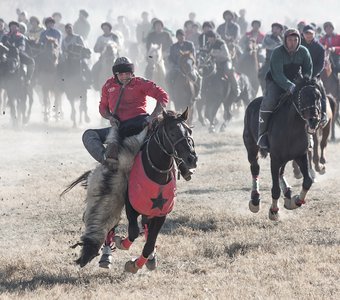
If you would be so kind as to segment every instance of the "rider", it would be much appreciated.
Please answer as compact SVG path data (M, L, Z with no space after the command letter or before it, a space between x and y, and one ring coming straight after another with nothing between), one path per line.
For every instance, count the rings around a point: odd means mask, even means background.
M45 29L41 34L38 42L44 46L49 38L53 38L55 40L56 44L56 48L60 48L61 41L62 35L60 31L54 28L55 22L55 20L51 17L49 17L45 19L44 23L46 27L46 31Z
M75 21L74 26L74 31L75 33L80 35L85 40L87 40L87 38L91 29L90 23L89 23L87 19L89 15L87 11L83 9L80 9L79 12L79 16L77 20Z
M35 16L31 16L29 20L30 28L28 31L27 35L30 41L32 41L36 43L38 43L41 34L44 30L44 29L40 24L40 23L39 19Z
M306 25L303 29L303 38L300 44L304 46L308 49L312 59L313 65L313 71L312 78L316 77L318 79L318 83L320 87L320 91L322 96L321 101L322 116L321 118L320 125L322 126L326 125L328 120L326 110L326 93L323 86L322 82L320 79L321 73L324 69L325 55L325 50L323 46L315 39L315 29L310 25Z
M146 48L147 52L148 52L152 44L162 45L162 51L163 57L167 57L169 54L170 48L173 43L171 36L169 32L164 30L164 25L162 21L158 19L154 20L152 28L153 30L147 35L146 40Z
M213 22L207 21L205 21L202 26L202 30L203 32L199 35L198 40L199 46L199 50L202 51L207 50L207 47L208 39L206 35L207 32L211 30L214 30L215 27Z
M169 87L170 94L173 91L175 78L180 71L179 60L182 52L189 52L193 55L194 59L196 55L194 44L190 41L185 40L185 32L181 29L176 30L176 37L178 42L174 43L170 48L169 63L170 61L171 68L167 74L167 80ZM188 75L193 82L199 80L198 87L200 86L200 77L196 71ZM198 95L199 89L196 89L196 93L195 97L199 96Z
M235 17L233 13L229 10L227 10L223 12L223 18L225 21L224 23L218 26L217 31L217 32L226 43L231 42L235 42L237 43L240 37L240 29L238 24L234 22Z
M271 24L271 33L266 34L264 38L262 43L262 47L266 50L265 62L259 70L258 76L261 82L261 87L263 90L263 94L265 93L264 89L265 89L264 83L262 84L265 80L266 75L270 68L270 58L272 53L275 48L281 45L282 45L283 40L281 35L283 31L283 27L284 26L279 23L276 22Z
M220 75L222 79L229 79L231 84L231 94L233 98L237 98L240 94L240 89L234 73L231 59L229 51L227 46L225 42L221 39L219 39L214 31L211 30L206 33L206 37L208 38L208 50L211 56L215 59L216 65L216 72Z
M266 76L266 92L262 101L259 113L259 120L258 141L257 143L260 148L268 150L269 148L267 132L269 118L276 107L278 103L280 95L286 93L293 94L295 90L296 86L293 81L300 75L304 77L311 78L313 71L313 66L311 57L308 50L303 46L301 46L301 38L297 29L287 29L284 35L284 44L274 49L270 61L270 69Z
M112 26L109 22L105 22L101 24L101 28L103 31L103 35L99 36L94 47L94 52L98 53L102 53L104 50L106 45L107 45L111 42L112 42L116 43L118 47L120 46L120 42L118 36L112 32Z
M253 20L251 23L252 30L248 32L246 32L244 36L241 39L239 44L243 50L246 50L248 45L249 40L251 39L255 40L257 45L263 44L262 43L264 38L264 34L260 31L261 23L259 20Z
M112 69L114 76L108 79L102 89L101 100L99 106L99 111L103 118L108 119L114 128L118 127L120 141L126 137L138 134L149 123L159 114L169 101L167 93L153 82L140 77L134 77L134 65L127 57L118 57L114 63ZM88 150L92 157L112 170L115 170L117 166L118 152L119 145L112 143L108 145L107 149L103 146L112 127L86 130L82 137L85 148ZM150 116L146 110L146 99L147 95L157 100L157 105Z
M70 45L79 45L85 48L83 40L81 36L73 33L73 26L69 23L67 24L66 24L64 29L66 34L62 41L62 55L65 60L69 54L69 49Z
M10 32L3 36L3 37L1 41L4 45L12 45L16 47L19 51L19 54L21 63L27 65L26 84L28 85L30 84L33 74L35 67L35 62L33 58L32 58L25 52L26 48L26 40L24 36L19 31L19 23L15 21L10 21L9 26Z
M334 30L334 26L332 22L326 22L322 25L326 33L320 40L320 42L325 48L331 52L332 60L333 60L332 67L334 73L337 74L340 72L340 35L335 33Z

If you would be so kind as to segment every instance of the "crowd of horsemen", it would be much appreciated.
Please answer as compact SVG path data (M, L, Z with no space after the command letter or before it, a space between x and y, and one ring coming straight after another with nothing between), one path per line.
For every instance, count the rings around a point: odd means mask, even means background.
M135 25L128 24L126 16L118 16L116 24L112 25L112 21L103 22L100 27L103 32L96 40L93 50L99 58L90 69L93 59L92 50L88 45L91 26L88 20L89 14L86 10L81 9L77 20L73 23L62 24L62 14L57 12L41 20L35 16L29 16L27 12L17 9L18 20L7 23L0 17L0 91L3 111L12 105L10 97L6 100L7 85L13 85L13 80L18 88L18 79L23 88L24 99L33 95L32 90L40 85L48 85L43 81L39 81L39 73L43 74L44 68L38 61L46 48L52 47L55 58L54 65L58 64L57 77L52 80L54 87L67 78L68 66L74 66L69 62L77 60L79 66L78 81L70 81L72 86L81 85L85 91L94 87L100 91L106 80L111 77L110 70L115 59L120 56L127 56L132 60L140 73L160 86L169 93L170 99L175 102L174 83L177 74L181 72L180 57L185 53L189 53L194 60L193 69L187 74L188 80L196 83L191 102L209 106L210 99L204 99L202 80L203 75L200 71L200 57L208 57L214 64L217 76L230 85L230 96L236 103L241 97L243 88L239 79L246 76L249 94L247 98L254 99L262 91L263 95L270 94L269 98L277 97L282 92L294 92L293 78L289 78L289 72L295 76L298 72L319 79L327 63L331 66L333 74L336 78L340 68L340 35L336 34L334 24L328 20L320 27L313 23L299 22L293 30L278 22L271 23L271 31L266 34L262 32L260 20L253 20L249 25L246 19L246 10L241 9L238 14L229 10L224 11L222 15L224 22L216 27L213 21L197 22L195 13L190 13L182 28L172 31L158 18L150 19L149 12L142 12L140 21ZM298 45L293 52L298 48L308 49L307 54L291 55L291 61L286 63L276 79L268 78L269 69L280 68L272 58L273 50L282 45L288 50L287 39L290 36L298 37ZM166 72L164 83L154 78L148 62L152 56L149 51L154 47L158 49L163 59ZM11 75L15 71L6 66L6 61L10 61L11 49L15 49L18 57L17 69L22 70L20 79ZM267 112L273 112L276 101L269 101L267 107L263 107L261 119L265 125L262 132L266 132ZM100 67L109 46L112 50L111 64L107 61L103 64L109 64L109 72L104 72ZM325 92L321 83L322 105L322 124L327 122ZM250 68L241 61L247 56L253 57L255 75L248 72ZM300 64L294 64L294 57L304 61ZM86 95L81 95L82 100L86 102ZM85 120L90 121L86 112ZM338 95L333 96L338 99Z

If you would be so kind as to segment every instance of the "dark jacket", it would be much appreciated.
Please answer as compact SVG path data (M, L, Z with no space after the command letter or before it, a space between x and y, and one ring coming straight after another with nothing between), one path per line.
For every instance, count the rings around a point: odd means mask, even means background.
M187 51L191 52L194 56L195 58L195 50L194 45L192 42L188 41L183 41L182 45L178 42L174 44L170 47L170 51L169 60L173 65L178 65L180 55L180 51L186 52Z
M267 75L267 79L273 79L276 84L286 91L290 89L294 85L293 81L300 73L304 76L311 78L313 71L313 66L311 57L307 48L300 45L297 49L293 54L289 54L284 45L282 45L276 48L275 48L271 56L270 63L270 70Z
M316 77L320 75L324 68L325 54L325 50L323 46L317 41L315 39L310 43L309 44L303 39L302 38L301 44L307 48L308 49L312 59L313 67L313 73L312 77Z

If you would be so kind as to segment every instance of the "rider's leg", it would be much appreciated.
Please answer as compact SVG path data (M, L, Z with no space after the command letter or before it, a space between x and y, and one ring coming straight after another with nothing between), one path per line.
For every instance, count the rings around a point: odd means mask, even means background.
M106 149L103 144L104 144L110 131L111 127L107 127L109 128L97 129L90 129L85 131L82 137L82 140L85 147L92 157L99 162L103 164L105 161L105 153Z
M284 91L273 81L267 78L266 83L266 92L262 100L259 113L258 139L257 144L260 148L265 149L269 149L268 137L267 135L268 123L271 115L277 104L280 95Z

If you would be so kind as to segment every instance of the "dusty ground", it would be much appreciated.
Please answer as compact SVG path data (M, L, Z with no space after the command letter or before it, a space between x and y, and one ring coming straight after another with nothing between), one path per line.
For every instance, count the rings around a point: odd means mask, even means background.
M270 193L269 160L261 160L262 172L261 180L262 200L261 212L253 215L248 209L251 182L251 178L242 139L242 116L232 122L227 133L212 135L199 126L193 130L199 159L197 171L191 182L180 181L178 199L175 209L168 218L158 240L159 269L153 272L144 269L135 275L124 273L124 265L127 260L140 254L143 244L142 238L134 244L129 252L115 252L113 268L109 270L99 269L97 259L81 270L72 263L78 255L79 249L74 250L69 247L80 239L83 228L81 218L84 207L84 192L79 186L61 200L58 195L70 182L83 172L94 166L94 162L82 146L81 135L85 128L99 126L96 104L92 104L92 124L83 126L79 129L70 129L71 123L42 125L37 107L33 118L37 120L23 130L15 131L9 129L7 115L0 117L0 299L231 299L340 299L340 194L339 190L340 144L329 144L327 174L318 177L310 192L307 204L294 212L285 210L280 200L281 221L273 222L268 219L268 210L271 202ZM300 188L300 180L293 179L291 167L287 167L287 176L296 194ZM125 219L119 229L125 233Z

